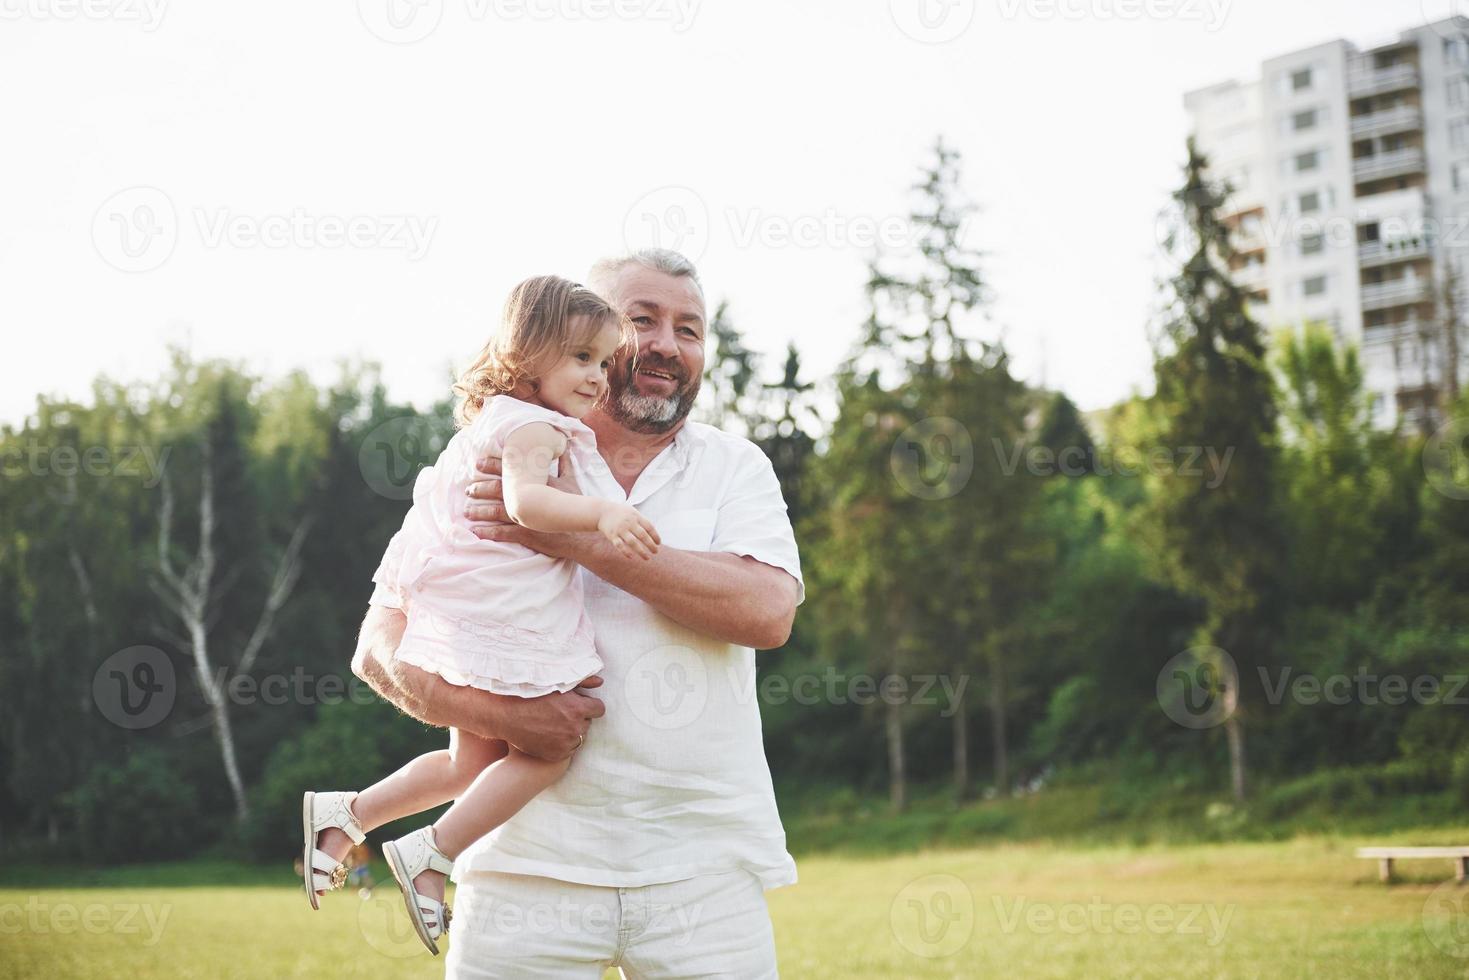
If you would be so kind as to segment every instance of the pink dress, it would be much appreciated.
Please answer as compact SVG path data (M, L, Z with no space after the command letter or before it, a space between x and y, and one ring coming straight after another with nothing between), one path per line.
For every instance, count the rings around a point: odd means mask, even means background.
M524 697L567 691L603 668L583 601L583 591L575 562L548 557L518 544L481 540L470 531L464 511L466 486L475 479L475 461L488 453L501 454L508 434L532 422L547 422L569 439L560 463L572 458L574 469L585 469L596 455L595 435L580 421L506 395L490 398L473 422L453 437L435 464L419 473L414 487L413 504L372 579L379 585L373 601L403 608L408 621L396 658L434 673L453 684Z

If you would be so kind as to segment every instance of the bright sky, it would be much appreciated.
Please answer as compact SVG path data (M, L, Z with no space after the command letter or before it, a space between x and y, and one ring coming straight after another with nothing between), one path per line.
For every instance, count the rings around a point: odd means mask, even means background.
M324 381L347 356L379 360L393 394L424 405L445 392L448 368L482 344L512 283L548 271L579 278L598 254L662 241L696 257L712 301L724 297L749 343L776 355L794 337L812 378L827 378L863 320L862 284L873 238L902 239L907 190L937 133L965 154L967 191L983 208L972 229L995 297L992 313L1023 377L1062 389L1089 410L1151 385L1145 326L1155 302L1156 216L1177 178L1185 132L1184 91L1230 77L1252 77L1263 58L1336 37L1372 44L1451 10L1446 0L960 0L261 0L243 5L181 0L0 0L0 324L0 421L19 422L40 392L83 396L96 373L136 379L157 372L167 342L188 340L197 355L236 357L271 374L303 365Z

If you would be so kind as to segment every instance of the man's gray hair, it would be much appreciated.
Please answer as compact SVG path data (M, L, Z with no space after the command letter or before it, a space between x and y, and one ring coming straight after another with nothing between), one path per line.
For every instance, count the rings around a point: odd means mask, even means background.
M607 285L626 265L635 264L672 276L689 278L698 289L701 297L704 291L694 264L681 253L669 249L657 248L645 248L621 255L603 258L594 263L588 275L588 282L605 296Z

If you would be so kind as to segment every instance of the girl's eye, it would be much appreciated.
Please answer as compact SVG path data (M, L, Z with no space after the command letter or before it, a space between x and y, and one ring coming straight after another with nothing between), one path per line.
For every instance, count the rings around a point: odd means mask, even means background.
M581 352L575 355L578 360L584 363L589 362L590 358L589 354L585 352Z
M611 360L604 360L601 364L601 369L605 372L610 370Z

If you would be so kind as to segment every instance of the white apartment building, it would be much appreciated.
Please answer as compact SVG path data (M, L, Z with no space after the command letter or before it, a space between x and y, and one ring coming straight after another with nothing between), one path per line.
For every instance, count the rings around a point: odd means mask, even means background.
M1469 19L1458 17L1406 30L1394 41L1361 49L1340 39L1266 60L1256 81L1226 81L1185 95L1192 132L1214 175L1233 188L1226 210L1237 254L1232 263L1236 282L1252 296L1256 316L1270 329L1315 321L1328 324L1341 341L1358 344L1368 388L1373 392L1375 424L1415 426L1432 422L1455 345L1465 346L1445 328L1455 307L1460 324L1469 319ZM1457 379L1469 374L1469 349L1457 351ZM1447 300L1448 283L1455 282L1458 298Z

